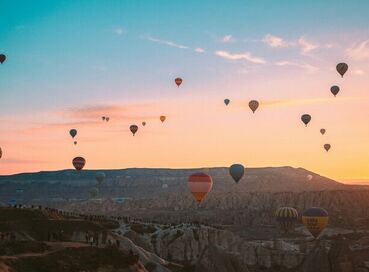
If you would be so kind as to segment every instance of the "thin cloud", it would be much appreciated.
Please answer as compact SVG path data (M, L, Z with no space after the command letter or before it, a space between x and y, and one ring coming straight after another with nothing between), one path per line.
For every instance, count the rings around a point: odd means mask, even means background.
M181 49L189 49L189 47L184 45L179 44L172 41L164 40L159 39L154 37L148 36L147 37L143 37L144 39L161 44L167 45L173 47Z
M230 60L236 61L243 60L256 64L265 64L266 62L264 59L252 56L253 55L249 52L241 53L233 53L226 51L217 51L216 50L215 55L225 59Z
M308 64L304 63L304 64L299 63L290 61L278 61L280 62L276 62L275 65L280 66L290 66L297 67L303 69L304 69L309 73L313 73L318 71L319 69L318 67Z
M265 35L262 41L271 47L277 48L278 47L287 47L291 45L291 43L286 41L280 37L270 34L266 34L268 35Z
M365 60L369 59L369 39L364 41L363 41L347 49L346 50L345 52L348 57L354 60Z
M202 48L196 48L194 51L198 53L205 53L205 50Z
M301 53L306 54L307 54L316 49L319 48L319 45L315 43L309 41L305 38L304 37L300 37L298 41L298 45L299 45L301 49Z
M230 43L235 41L235 40L232 35L225 35L221 40L221 42L226 43Z
M113 33L119 36L120 36L126 33L126 30L125 29L121 27L116 27L118 28L113 28L112 31Z

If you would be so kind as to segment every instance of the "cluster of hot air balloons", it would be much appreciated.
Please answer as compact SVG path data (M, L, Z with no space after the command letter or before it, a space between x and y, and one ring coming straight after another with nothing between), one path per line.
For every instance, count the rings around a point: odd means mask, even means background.
M302 222L311 234L317 239L321 233L325 228L328 222L329 216L328 218L328 213L325 209L317 207L313 207L304 211L302 215ZM298 221L299 217L298 213L296 209L292 207L279 207L275 213L276 222L280 230L285 233L293 232L295 225Z
M336 65L336 69L339 74L343 77L345 73L346 73L348 69L348 65L345 63L340 63ZM303 114L301 117L301 121L307 126L309 122L310 122L312 118L310 114ZM331 93L336 97L340 90L339 86L338 86L335 85L330 88ZM331 149L331 145L327 143L327 144L322 145L327 152ZM323 136L326 132L326 129L322 128L321 130L320 128L320 132Z
M77 134L77 130L75 129L70 129L69 133L73 140L75 138ZM77 143L77 141L74 141L74 145L78 144Z
M109 122L110 118L110 117L103 116L101 117L102 121Z

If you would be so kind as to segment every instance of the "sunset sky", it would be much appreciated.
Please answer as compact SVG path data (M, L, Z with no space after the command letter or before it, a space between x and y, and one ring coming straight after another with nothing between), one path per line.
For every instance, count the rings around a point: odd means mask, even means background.
M71 160L76 156L86 157L86 169L100 169L142 167L165 167L176 168L226 166L239 162L248 167L283 166L302 167L328 177L349 182L365 182L369 180L369 1L210 1L200 0L50 1L30 1L2 0L1 4L0 31L0 52L8 57L0 67L0 146L4 152L0 162L0 174L72 168ZM347 62L350 68L342 79L334 68L338 62ZM261 105L254 115L248 107L248 102L253 99L259 100ZM301 121L300 115L310 113L313 119L306 128ZM68 132L72 127L78 130L76 147ZM131 124L137 124L140 128L134 138L128 129ZM340 92L335 99L330 91L332 85L340 85ZM178 88L173 81L178 76L183 77L183 84ZM328 154L323 148L324 143L330 143L332 147ZM226 107L222 101L228 97L232 102ZM167 119L162 125L159 115L166 115ZM101 120L103 115L111 117L108 123ZM324 127L328 132L322 136L318 131ZM142 121L148 122L145 127L140 126Z

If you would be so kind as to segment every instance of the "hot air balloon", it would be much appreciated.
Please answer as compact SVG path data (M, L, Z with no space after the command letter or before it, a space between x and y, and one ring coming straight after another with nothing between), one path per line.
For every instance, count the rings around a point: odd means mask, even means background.
M328 152L330 150L331 146L330 144L324 144L324 149Z
M4 54L0 54L0 63L3 64L3 63L6 59L6 56Z
M142 126L146 126L146 122L144 122L146 121L142 122Z
M227 107L230 102L230 100L228 99L224 99L224 103Z
M333 95L336 96L340 90L341 89L337 86L335 85L331 87L330 90Z
M72 162L73 164L73 165L77 171L78 171L82 170L85 165L86 161L83 157L75 157Z
M110 118L111 117L107 117L105 118L106 122L109 122Z
M303 114L301 117L302 122L307 126L307 125L311 120L311 116L308 114Z
M160 116L160 120L162 123L166 120L166 116Z
M229 168L229 172L235 182L238 183L241 178L243 177L244 173L244 166L240 164L234 164Z
M310 181L314 178L313 177L310 173L309 175L306 176L308 177L306 177L308 181Z
M321 130L320 128L320 132L323 136L326 132L326 131L323 127Z
M312 235L316 238L317 238L324 229L326 226L328 222L328 213L325 209L317 207L313 207L306 210L305 210L302 216L302 221L305 226Z
M102 116L102 120L105 121L106 117L104 116Z
M189 189L196 201L201 202L205 199L206 195L208 194L212 187L213 183L211 176L204 173L195 173L191 175L190 175L188 179L188 187Z
M182 83L183 80L181 79L183 78L177 77L175 80L176 85L179 87Z
M0 160L2 156L2 150L0 146Z
M138 126L136 125L131 125L130 128L131 133L132 131L133 137L135 134L138 130Z
M168 184L162 184L162 189L167 189L168 188Z
M77 130L75 129L71 129L69 132L69 133L72 137L73 139L77 134Z
M94 187L89 190L90 197L94 198L98 195L99 191L98 188Z
M106 176L104 172L98 172L97 174L96 172L95 178L99 185L104 182Z
M124 197L117 197L114 199L116 203L121 204L123 204L125 199Z
M346 73L348 69L348 65L345 63L341 63L337 64L336 68L337 72L342 76L340 77L343 77L345 73Z
M279 207L275 213L276 220L279 228L284 232L287 233L293 231L296 223L298 219L298 213L296 209L291 207Z
M77 141L74 141L74 145L77 145Z
M253 112L254 113L257 109L259 106L259 102L255 100L251 100L249 103L249 106L250 108Z

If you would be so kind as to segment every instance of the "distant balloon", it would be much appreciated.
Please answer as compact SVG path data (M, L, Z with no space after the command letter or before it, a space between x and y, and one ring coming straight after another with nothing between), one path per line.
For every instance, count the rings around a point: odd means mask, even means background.
M0 146L0 160L2 157L2 150Z
M77 145L77 141L74 141L74 145Z
M326 132L326 131L323 127L321 130L320 128L320 132L323 136Z
M347 71L348 69L348 65L345 63L341 63L337 64L336 68L337 72L341 75L342 78L343 76Z
M6 56L4 54L0 54L0 63L3 64L3 63L6 59Z
M224 102L227 107L230 102L230 100L228 99L224 99Z
M302 216L302 221L305 226L316 239L325 228L328 222L329 217L328 216L328 212L324 209L317 207L313 207L306 210L305 210Z
M181 80L183 79L179 77L175 79L175 82L178 87L181 85L183 80Z
M98 188L94 187L89 190L90 197L94 198L98 195L99 191Z
M330 144L324 144L324 149L328 152L330 150L331 146Z
M136 125L131 125L130 128L131 133L132 131L133 137L135 134L138 130L138 126Z
M279 207L275 213L275 215L278 226L283 232L287 233L292 231L293 230L298 219L298 213L296 209L291 207L281 207L280 209Z
M99 185L101 185L104 181L106 177L105 173L103 172L98 172L97 174L96 172L95 178Z
M332 94L335 96L339 93L340 89L338 86L335 85L330 88Z
M306 176L308 177L306 177L308 181L310 181L314 178L313 177L310 173L309 175Z
M146 122L144 122L146 121L142 122L142 126L146 126Z
M302 122L307 126L307 125L311 120L311 116L308 114L303 114L301 117Z
M244 166L240 164L234 164L229 168L229 172L235 182L238 183L241 178L243 177L244 173Z
M69 132L73 139L77 134L77 130L75 129L71 129Z
M106 117L104 116L102 116L102 120L105 121Z
M111 117L107 117L105 118L106 122L109 122L110 118Z
M213 183L211 176L208 175L204 173L196 173L191 175L190 175L188 179L188 185L189 189L196 201L200 202L204 200L207 194L208 194L212 187Z
M166 116L160 116L160 120L162 123L166 120Z
M73 165L77 171L78 171L82 170L85 165L86 161L83 157L75 157L72 162L73 164Z
M117 197L114 199L116 203L121 204L123 204L125 200L125 198L123 197Z
M251 100L249 103L249 106L250 108L253 112L254 114L255 112L259 106L259 102L255 100Z

